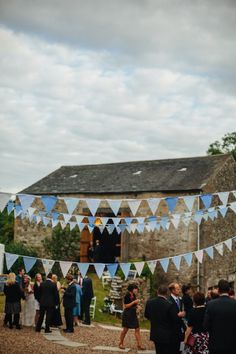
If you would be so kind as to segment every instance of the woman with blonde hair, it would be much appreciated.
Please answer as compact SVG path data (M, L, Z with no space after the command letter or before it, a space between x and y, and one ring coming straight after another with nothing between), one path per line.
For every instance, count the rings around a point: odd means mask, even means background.
M25 326L32 326L34 325L35 315L35 300L34 296L33 287L31 283L31 277L27 275L24 275L24 284L25 302L23 307L22 318L22 324Z
M40 312L40 292L39 287L40 289L40 285L42 282L42 275L39 273L38 272L35 276L34 286L33 287L35 302L35 328L36 326L39 318Z
M5 326L8 322L9 324L9 328L12 329L13 325L12 316L14 316L14 323L16 327L16 329L21 329L19 322L20 318L21 306L21 299L25 298L23 291L21 290L19 285L16 281L16 277L15 273L9 273L7 277L7 280L4 286L4 293L6 297L5 306L5 314L6 314L4 322Z
M61 287L61 285L56 274L53 274L52 277L52 281L56 284L57 288L57 302L56 306L53 310L52 316L51 323L50 325L54 327L58 327L62 325L62 321L60 309L60 294L59 294Z

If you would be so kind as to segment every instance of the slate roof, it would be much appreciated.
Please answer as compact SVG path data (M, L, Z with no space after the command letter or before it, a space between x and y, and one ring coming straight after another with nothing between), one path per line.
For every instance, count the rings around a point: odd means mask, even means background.
M201 190L210 178L227 160L233 158L228 154L223 155L170 159L146 161L140 161L116 163L73 166L63 166L24 190L20 193L34 194L38 195L45 194L99 194L114 194L132 192L163 192L186 191L194 191Z

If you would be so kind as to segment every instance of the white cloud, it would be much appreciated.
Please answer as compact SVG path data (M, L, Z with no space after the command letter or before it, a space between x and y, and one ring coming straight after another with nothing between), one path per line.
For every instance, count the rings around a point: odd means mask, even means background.
M145 3L131 0L123 2L101 1L98 7L94 1L60 2L36 2L16 1L0 2L0 20L3 25L0 29L0 69L1 73L0 94L1 105L0 116L0 160L1 166L0 189L17 191L29 185L64 164L84 164L200 155L204 155L209 144L234 129L236 100L235 93L234 67L236 58L234 17L235 7L230 1L223 2L201 2L195 3L172 1L150 1Z

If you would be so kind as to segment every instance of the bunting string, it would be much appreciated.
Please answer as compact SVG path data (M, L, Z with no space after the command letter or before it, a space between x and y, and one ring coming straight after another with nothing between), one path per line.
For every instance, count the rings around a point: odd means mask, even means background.
M233 242L236 242L236 235L226 240L208 247L191 252L153 260L136 262L127 262L107 264L108 263L83 263L68 261L53 260L19 255L6 252L5 253L6 266L9 271L20 256L22 257L25 265L26 272L30 271L37 261L41 262L47 275L50 272L54 264L58 261L64 278L73 264L77 265L83 277L87 274L89 267L93 266L99 278L101 278L106 267L111 276L113 279L119 267L122 271L126 279L133 264L137 272L140 276L146 263L153 275L155 271L157 264L160 264L164 272L167 272L171 261L179 272L183 259L188 267L191 267L194 256L198 262L202 263L205 256L213 260L216 252L221 256L223 256L226 248L228 252L232 252L233 246Z

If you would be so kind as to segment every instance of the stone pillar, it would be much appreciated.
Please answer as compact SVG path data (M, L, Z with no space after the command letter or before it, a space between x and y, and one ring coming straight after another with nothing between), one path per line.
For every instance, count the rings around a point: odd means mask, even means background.
M4 244L0 244L0 274L3 274L4 258L5 246Z

